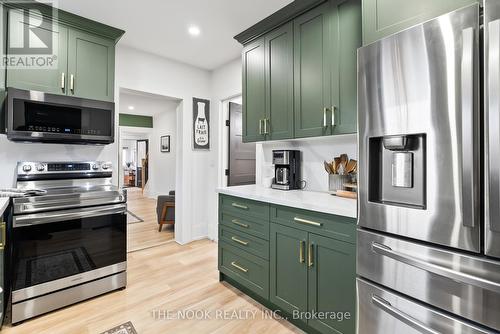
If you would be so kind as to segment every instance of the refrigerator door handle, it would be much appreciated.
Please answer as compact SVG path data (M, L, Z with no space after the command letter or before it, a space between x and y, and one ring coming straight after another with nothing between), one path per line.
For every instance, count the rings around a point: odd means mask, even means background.
M496 282L480 277L466 273L457 271L456 270L435 264L428 261L422 260L394 250L390 247L376 242L372 242L372 251L380 255L386 256L394 260L429 272L449 279L468 284L499 293L500 293L500 283Z
M389 302L382 298L376 295L372 295L371 299L373 304L395 318L415 329L421 333L426 334L439 334L441 333L430 328L416 319L394 307Z
M488 103L488 112L486 116L489 124L488 144L489 148L489 158L487 162L489 175L489 184L485 185L489 188L489 201L487 209L489 212L486 224L489 224L489 229L494 232L500 232L500 228L497 217L500 212L498 205L500 202L500 191L499 178L500 166L498 162L498 155L500 138L499 134L500 114L500 100L498 94L500 87L500 18L488 23L488 67L487 78L488 100L484 103Z
M475 51L475 34L473 26L462 30L462 39L463 43L461 67L461 113L462 117L461 122L462 132L461 130L462 144L462 192L461 196L462 204L463 226L474 228L476 216L475 207L476 199L474 195L475 189L475 170L474 165L477 161L475 145L476 123L474 118L475 108L475 101L474 96L475 90L474 86L476 82L474 75L475 59L474 55Z

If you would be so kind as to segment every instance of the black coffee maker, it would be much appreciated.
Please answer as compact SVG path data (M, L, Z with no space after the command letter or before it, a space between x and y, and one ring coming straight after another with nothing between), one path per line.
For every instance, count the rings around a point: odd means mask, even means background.
M271 187L275 189L288 190L301 189L300 168L300 151L296 150L273 150L273 163L275 166L275 173L272 186Z

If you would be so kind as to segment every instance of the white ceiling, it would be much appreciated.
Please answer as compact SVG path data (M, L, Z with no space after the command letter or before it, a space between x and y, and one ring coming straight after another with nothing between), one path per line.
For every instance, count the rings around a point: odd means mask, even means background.
M173 98L147 93L125 89L121 89L119 99L119 113L149 116L153 116L161 112L174 111L174 113L180 101ZM134 106L133 110L129 110L129 106Z
M56 3L61 9L125 30L126 34L119 43L205 69L212 70L238 57L241 51L241 45L232 38L234 36L293 1L291 0L145 0L141 1L133 0L60 0ZM201 30L200 36L195 37L190 36L187 31L190 25L197 25Z

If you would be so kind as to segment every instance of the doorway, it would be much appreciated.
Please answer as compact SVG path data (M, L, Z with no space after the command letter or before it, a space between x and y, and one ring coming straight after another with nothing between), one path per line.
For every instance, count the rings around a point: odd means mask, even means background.
M119 104L120 116L119 127L121 151L123 167L120 182L127 190L128 217L127 232L127 247L129 252L160 245L174 240L175 222L175 195L177 154L176 145L178 121L177 114L182 105L180 100L153 94L125 89L120 89L120 97ZM169 138L167 149L161 141L165 136ZM168 207L165 213L164 207Z
M243 143L242 138L242 120L242 105L235 102L229 102L229 122L227 123L229 127L229 135L228 162L227 177L228 175L227 186L233 186L255 184L256 174L256 143Z

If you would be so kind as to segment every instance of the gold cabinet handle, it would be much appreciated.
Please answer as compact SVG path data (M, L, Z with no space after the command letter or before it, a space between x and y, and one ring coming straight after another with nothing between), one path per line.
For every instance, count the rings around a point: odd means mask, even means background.
M314 246L311 242L309 245L308 258L308 267L312 267L314 264L313 260L314 256L313 254L314 250Z
M0 250L4 250L6 243L6 224L7 223L3 222L0 224L1 234L2 239L0 245Z
M268 119L264 119L264 134L269 134L268 128L268 124L270 120Z
M322 223L316 222L309 220L303 219L298 217L294 217L294 221L300 223L301 223L318 227L321 227L322 225Z
M231 265L241 271L245 273L247 273L249 270L246 268L242 267L239 265L234 261L230 263L232 264Z
M305 241L300 241L299 246L299 263L304 263L305 261L304 251L305 245Z
M61 88L63 91L64 93L66 86L66 74L63 72L61 75Z
M74 85L75 77L72 73L70 76L70 89L73 94L74 92Z
M335 112L337 108L336 106L332 106L331 110L332 110L331 124L332 126L336 126L336 123Z
M231 239L236 242L242 245L243 245L247 246L249 243L249 242L241 240L233 236Z
M327 116L328 108L325 107L323 110L323 127L327 127Z
M248 210L248 207L247 206L236 203L232 203L232 206L236 208L247 210Z
M250 227L248 226L250 225L239 222L237 219L233 219L231 222L236 225L246 228Z
M262 122L263 124L263 119L260 119L259 122L259 134L261 135L265 134L263 133L263 129Z

